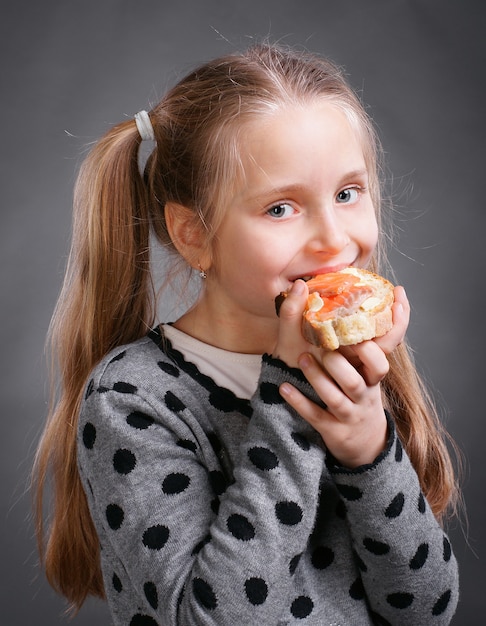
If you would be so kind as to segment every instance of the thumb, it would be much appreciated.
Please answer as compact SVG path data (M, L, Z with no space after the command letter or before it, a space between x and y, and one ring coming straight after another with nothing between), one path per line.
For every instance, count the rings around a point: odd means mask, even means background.
M304 281L298 280L293 284L291 289L281 305L279 316L280 320L277 341L272 355L286 362L289 367L298 367L298 357L309 347L302 335L302 315L307 302L308 288Z
M292 320L298 319L300 325L301 317L307 301L308 291L307 285L304 281L299 279L294 282L290 290L280 306L279 315L282 323L286 324Z

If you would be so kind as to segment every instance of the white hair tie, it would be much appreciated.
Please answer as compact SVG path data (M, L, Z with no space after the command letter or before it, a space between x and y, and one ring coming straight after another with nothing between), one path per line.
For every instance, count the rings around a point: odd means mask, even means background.
M146 110L142 110L134 115L136 125L142 140L155 140L154 130L149 116Z

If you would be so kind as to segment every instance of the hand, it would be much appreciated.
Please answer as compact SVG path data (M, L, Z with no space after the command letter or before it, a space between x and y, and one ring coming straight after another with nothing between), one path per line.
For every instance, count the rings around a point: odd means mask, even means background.
M357 369L340 351L322 352L319 360L309 353L304 353L299 360L299 365L307 379L325 405L325 409L313 402L293 386L287 383L281 384L280 391L285 399L321 436L326 446L337 460L344 466L352 468L372 462L385 447L387 438L387 425L382 402L380 383L388 371L388 362L385 354L375 342L367 341L351 348L361 364Z
M387 426L382 403L380 383L387 373L389 366L386 356L403 341L411 312L403 287L396 287L395 292L395 302L393 306L393 327L385 336L332 352L322 351L310 353L309 348L297 358L297 364L302 370L307 379L326 406L326 410L310 400L287 382L280 387L282 395L291 406L320 433L327 447L338 461L349 468L371 463L386 446ZM301 338L300 326L302 310L299 306L306 291L299 288L289 294L282 320L283 332L288 325L288 331L298 323L297 337ZM300 340L293 337L285 339L279 335L278 346L282 353L279 357L285 360L302 345Z

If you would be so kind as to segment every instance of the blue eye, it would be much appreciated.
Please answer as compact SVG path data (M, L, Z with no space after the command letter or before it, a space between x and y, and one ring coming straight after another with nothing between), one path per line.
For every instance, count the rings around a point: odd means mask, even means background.
M338 193L336 199L338 203L352 203L356 202L359 196L359 190L356 188L348 188L344 189Z
M287 217L292 214L294 210L292 206L286 203L282 203L272 206L269 210L268 208L267 214L272 217L279 218Z

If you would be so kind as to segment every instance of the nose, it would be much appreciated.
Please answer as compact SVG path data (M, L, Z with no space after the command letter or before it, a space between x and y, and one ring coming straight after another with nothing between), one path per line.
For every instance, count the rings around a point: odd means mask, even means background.
M350 238L344 221L333 208L328 207L324 207L315 214L312 219L311 230L308 245L310 251L314 253L324 254L327 256L334 256L342 251L350 242Z

